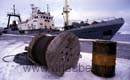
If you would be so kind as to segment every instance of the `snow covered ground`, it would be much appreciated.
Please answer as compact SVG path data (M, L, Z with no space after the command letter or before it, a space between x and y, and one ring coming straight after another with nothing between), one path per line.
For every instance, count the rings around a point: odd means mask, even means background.
M67 70L63 76L64 77L59 77L47 71L47 69L43 67L34 66L30 65L20 65L14 62L13 61L13 56L7 58L5 59L11 62L5 62L1 59L5 56L8 55L14 55L20 53L24 51L25 46L27 46L30 41L32 37L26 36L22 36L6 35L2 35L4 36L0 37L0 80L130 80L130 61L129 59L117 58L116 63L116 73L115 77L111 78L107 78L99 77L95 75L91 72L92 54L88 53L81 52L82 58L80 58L79 63L78 61L77 67Z

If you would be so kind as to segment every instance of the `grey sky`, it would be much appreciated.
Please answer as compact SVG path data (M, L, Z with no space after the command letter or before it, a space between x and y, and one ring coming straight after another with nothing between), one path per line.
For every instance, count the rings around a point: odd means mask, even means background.
M86 20L87 18L91 19L94 18L111 17L121 17L125 18L126 21L130 21L130 0L69 0L70 8L71 6L72 10L70 14L70 19L73 20ZM54 17L55 23L57 25L62 25L63 23L63 19L62 15L61 15L64 3L64 0L0 0L0 20L1 22L7 19L7 15L6 17L7 12L10 12L13 4L15 4L18 12L21 14L22 19L24 19L30 16L31 11L30 4L32 4L32 3L39 7L41 10L45 10L46 12L46 4L49 4L51 13Z

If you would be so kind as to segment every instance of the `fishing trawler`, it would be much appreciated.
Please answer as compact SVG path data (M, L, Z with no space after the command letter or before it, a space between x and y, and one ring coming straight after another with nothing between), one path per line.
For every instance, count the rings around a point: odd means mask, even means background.
M62 15L63 15L65 19L64 24L64 29L62 31L56 28L54 24L53 17L49 11L48 9L47 12L43 12L38 9L38 7L35 7L33 3L31 6L32 10L32 14L31 14L30 18L26 19L25 21L21 21L20 15L16 14L15 11L15 5L14 8L14 12L10 14L8 14L9 18L7 28L4 29L3 33L7 33L24 34L35 34L42 33L42 32L56 35L57 34L64 31L68 31L73 33L79 37L79 38L96 39L103 39L108 40L112 38L115 34L121 27L124 23L124 22L123 18L116 18L109 20L101 20L100 22L98 21L94 21L91 23L86 22L88 21L81 21L80 23L76 22L72 22L71 26L69 23L69 15L70 9L67 0L65 0L65 6L64 6ZM19 21L18 20L18 24L16 24L16 21L12 21L14 22L10 25L10 17L13 16L18 17Z
M13 13L9 13L7 14L8 18L8 21L7 28L5 28L3 32L6 33L22 34L32 34L36 33L35 34L39 32L39 33L41 32L45 32L54 31L52 32L59 31L55 29L54 25L53 16L50 15L52 14L48 11L46 12L42 12L37 8L39 7L35 7L34 4L31 4L32 12L30 17L24 21L22 21L20 15L18 14L16 14L15 9L15 5L13 5ZM14 21L13 21L11 25L10 23L10 19L12 16L15 17L19 18L18 19L17 24L15 19Z

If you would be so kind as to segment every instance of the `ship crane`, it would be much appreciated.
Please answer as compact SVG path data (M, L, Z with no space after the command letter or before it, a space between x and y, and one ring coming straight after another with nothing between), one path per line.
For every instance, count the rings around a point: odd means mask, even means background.
M18 21L21 22L21 19L19 14L16 14L15 4L14 6L13 4L13 13L9 13L7 14L8 18L7 28L11 27L10 26L10 18L12 17L16 17L20 20Z
M68 0L65 0L65 4L63 8L63 13L62 14L64 18L64 25L65 27L69 26L69 14L71 9L70 9L68 4Z

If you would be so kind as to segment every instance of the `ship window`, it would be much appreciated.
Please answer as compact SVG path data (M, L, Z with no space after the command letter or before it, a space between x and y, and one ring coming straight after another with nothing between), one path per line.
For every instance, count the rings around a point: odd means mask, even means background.
M45 18L45 16L42 17Z
M44 21L47 22L47 20Z
M54 24L51 25L54 26Z
M37 20L32 21L35 22L37 22Z
M45 26L45 29L47 29L47 26Z
M50 22L49 19L48 22Z
M39 17L37 16L33 17L36 19Z
M45 18L48 19L48 17Z
M112 30L107 30L109 31L104 31L103 34L104 36L108 36L112 35Z
M40 23L40 25L43 25L43 23Z
M36 26L37 25L33 25L35 29Z

